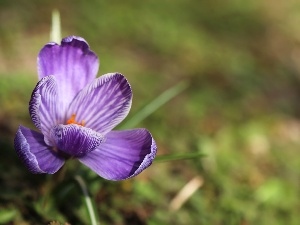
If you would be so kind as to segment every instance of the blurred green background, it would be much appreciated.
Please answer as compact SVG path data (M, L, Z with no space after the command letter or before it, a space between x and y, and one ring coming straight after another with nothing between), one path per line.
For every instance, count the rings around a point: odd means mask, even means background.
M102 1L98 0L80 1L21 0L17 1L0 0L0 198L0 224L46 224L54 220L76 224L90 224L80 189L74 180L74 174L80 174L87 184L101 224L128 225L142 224L157 225L165 224L182 225L205 224L214 225L238 225L263 224L298 225L300 221L300 159L299 155L300 137L300 2L295 0L277 1L268 0L256 1L230 0L186 0ZM158 155L202 153L206 156L187 160L156 162L136 178L120 182L108 182L75 161L69 161L62 171L54 175L33 175L28 172L17 157L13 147L13 139L19 123L33 128L28 112L28 104L31 93L37 81L36 58L40 49L49 39L52 9L58 9L61 14L63 36L75 35L84 37L100 58L101 63L99 75L109 72L121 72L128 78L134 93L133 105L127 121L134 117L144 107L166 90L184 82L188 87L135 126L146 127L151 131L158 145ZM195 178L201 181L198 188L183 204L175 209L171 203L185 185Z

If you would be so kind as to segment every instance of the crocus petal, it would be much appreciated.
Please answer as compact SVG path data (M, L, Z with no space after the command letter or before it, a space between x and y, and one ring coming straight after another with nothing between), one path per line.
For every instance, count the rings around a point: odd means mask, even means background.
M31 173L45 173L52 174L58 171L62 167L64 163L64 159L58 156L50 147L45 144L43 135L26 127L20 126L17 132L14 142L14 146L17 154Z
M75 114L77 122L82 122L83 120L85 126L95 130L100 133L105 134L110 131L119 123L126 117L130 109L132 100L132 92L129 84L126 79L122 74L115 73L111 73L102 76L97 79L79 93L71 104L71 105L67 114L69 118L70 117Z
M117 131L113 131L108 133L104 142L93 151L83 157L78 158L80 162L81 162L94 171L103 178L110 180L123 180L135 176L151 165L152 162L156 154L157 149L156 144L150 133L145 129L133 129L135 130Z
M58 79L59 86L61 109L65 110L78 92L95 78L97 74L99 66L98 56L89 49L89 46L83 38L72 36L62 39L61 45L52 42L45 45L39 53L37 62L38 64L38 73L40 79L49 75L53 75Z
M48 138L50 130L55 124L60 123L64 120L63 115L59 115L60 111L57 108L57 84L54 76L48 76L41 79L36 86L32 93L31 99L29 103L29 110L31 118L35 126Z
M69 156L74 157L82 156L93 150L103 142L104 138L101 134L96 132L91 129L75 124L67 125L63 125L61 124L54 127L51 131L51 137L55 144L58 150L63 152Z

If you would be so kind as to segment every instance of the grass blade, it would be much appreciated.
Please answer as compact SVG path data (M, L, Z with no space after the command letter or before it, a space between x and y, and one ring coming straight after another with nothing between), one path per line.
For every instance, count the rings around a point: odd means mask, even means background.
M180 93L188 87L188 82L184 81L183 81L165 91L143 108L130 119L122 125L121 124L121 129L130 128L134 127L143 120L154 112L163 105L169 101Z
M201 152L195 152L193 153L176 154L174 154L160 155L155 158L154 162L165 162L177 160L185 160L194 159L200 157L202 157L207 156Z

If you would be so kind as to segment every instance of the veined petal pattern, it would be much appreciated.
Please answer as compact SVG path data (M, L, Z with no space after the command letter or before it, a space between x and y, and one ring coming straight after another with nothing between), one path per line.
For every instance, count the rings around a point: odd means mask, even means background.
M41 79L46 76L51 75L55 76L59 84L59 90L61 109L66 110L70 103L80 90L92 81L96 77L99 67L99 60L95 53L90 50L86 41L82 38L73 36L62 39L61 45L51 42L43 47L38 56L38 70L39 78Z
M52 127L58 123L61 123L64 119L64 115L61 115L57 109L57 97L58 99L57 90L57 85L56 80L54 76L46 76L39 81L32 93L31 99L29 103L29 110L31 118L35 126L47 137L49 137L49 132Z
M64 163L64 159L57 155L50 147L45 144L43 135L26 127L20 126L17 132L14 142L14 146L18 156L26 166L30 172L35 173L45 173L52 174L58 171L62 167Z
M104 136L101 134L93 130L76 124L64 125L61 124L54 127L51 131L51 139L53 140L56 147L58 151L61 151L67 155L71 157L77 157L85 155L93 150L101 144L104 140Z
M95 150L84 156L77 159L81 162L94 171L103 178L110 180L121 180L136 176L149 166L150 166L155 157L157 149L156 144L149 131L145 129L133 129L135 130L115 131L109 132L106 137L105 142L98 146Z
M125 77L121 74L117 73L110 73L102 76L97 79L80 92L76 97L72 103L67 114L69 118L72 114L76 114L77 121L85 121L85 126L103 134L105 134L110 131L126 117L130 109L132 100L132 93L131 88L128 82Z

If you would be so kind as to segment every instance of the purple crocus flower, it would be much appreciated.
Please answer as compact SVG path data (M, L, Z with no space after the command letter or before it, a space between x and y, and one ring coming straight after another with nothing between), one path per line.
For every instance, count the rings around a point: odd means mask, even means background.
M99 66L98 58L83 38L71 36L62 40L61 45L54 43L48 43L41 50L38 56L38 72L40 80L33 91L29 105L29 110L32 121L40 133L20 125L14 143L16 152L28 169L33 173L45 173L52 174L58 171L63 165L67 158L75 158L104 178L110 180L122 180L135 176L151 165L157 150L156 144L149 131L143 128L120 131L112 131L127 115L130 109L132 100L132 93L129 83L123 75L118 73L110 73L96 78Z

